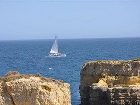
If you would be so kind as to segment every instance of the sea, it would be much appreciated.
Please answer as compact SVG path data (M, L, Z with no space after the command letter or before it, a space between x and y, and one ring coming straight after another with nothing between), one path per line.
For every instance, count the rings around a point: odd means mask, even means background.
M82 67L83 64L89 61L94 60L125 60L134 59L138 57L140 57L140 38L98 38L94 39L59 39L58 42L59 47L59 51L67 55L66 57L54 58L48 57L48 54L50 50L54 40L31 40L9 41L0 41L0 76L4 76L8 71L17 71L21 73L28 74L41 74L42 76L49 77L56 79L61 80L70 84L71 86L71 93L72 105L79 105L80 103L79 84L80 86L80 74Z

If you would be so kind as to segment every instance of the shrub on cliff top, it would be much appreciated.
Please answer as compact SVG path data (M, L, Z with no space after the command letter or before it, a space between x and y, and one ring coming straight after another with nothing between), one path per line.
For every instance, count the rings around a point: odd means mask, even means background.
M136 58L134 59L132 60L134 61L140 61L140 58Z

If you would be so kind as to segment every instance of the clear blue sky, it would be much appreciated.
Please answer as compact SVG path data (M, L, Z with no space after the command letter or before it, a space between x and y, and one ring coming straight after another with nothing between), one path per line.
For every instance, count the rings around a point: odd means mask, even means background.
M0 0L0 40L29 39L44 39L53 38L55 34L56 35L58 35L60 39L61 38L95 38L118 37L140 37L140 0Z

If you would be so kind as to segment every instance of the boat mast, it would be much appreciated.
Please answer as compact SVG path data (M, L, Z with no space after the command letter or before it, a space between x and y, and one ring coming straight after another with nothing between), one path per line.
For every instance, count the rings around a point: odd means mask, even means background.
M55 39L51 49L50 53L56 53L54 54L58 53L58 47L57 36L55 36Z

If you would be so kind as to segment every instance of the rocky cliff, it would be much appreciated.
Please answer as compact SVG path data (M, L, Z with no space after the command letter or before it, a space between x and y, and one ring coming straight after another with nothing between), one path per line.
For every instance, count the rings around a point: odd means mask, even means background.
M118 61L108 60L104 60L102 61L91 61L84 64L81 73L80 88L81 104L84 105L127 105L125 104L130 105L130 104L139 105L140 103L140 61L138 60Z
M0 80L0 105L71 105L70 89L70 85L61 81L56 80L49 78L45 78L38 75L25 75L14 72L8 74L4 77L1 77Z

